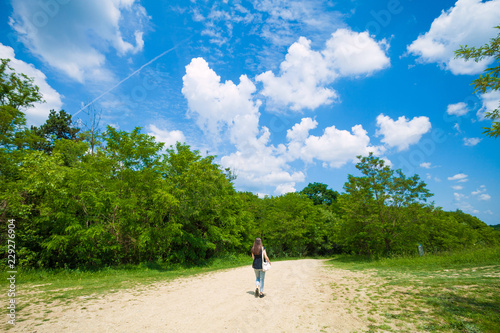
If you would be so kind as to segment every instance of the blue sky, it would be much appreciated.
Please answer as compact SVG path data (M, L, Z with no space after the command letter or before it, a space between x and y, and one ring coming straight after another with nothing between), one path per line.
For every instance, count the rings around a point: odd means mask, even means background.
M282 1L278 0L218 1L50 0L15 0L1 3L0 58L10 58L15 69L35 78L47 102L26 111L29 124L41 125L51 109L63 109L86 123L89 108L102 111L102 127L109 125L128 131L137 126L169 145L181 140L204 154L216 155L218 163L233 170L238 177L235 183L238 190L248 190L260 195L275 195L300 190L310 182L321 182L340 192L349 174L356 174L356 156L373 152L407 175L419 174L434 194L435 204L447 210L461 209L493 225L500 221L500 162L500 140L482 136L482 128L490 124L483 113L498 106L500 93L474 94L470 82L491 63L490 59L477 63L454 59L453 51L461 45L482 46L498 33L493 27L500 24L500 0L421 1L409 0L368 1Z

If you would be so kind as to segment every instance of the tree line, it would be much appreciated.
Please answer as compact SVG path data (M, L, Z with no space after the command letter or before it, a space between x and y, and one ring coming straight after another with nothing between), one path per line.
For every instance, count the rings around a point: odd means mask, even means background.
M44 125L27 127L24 111L43 99L32 79L14 72L3 58L0 68L0 226L3 254L7 257L7 221L14 218L16 226L16 254L19 266L31 268L98 267L130 263L151 262L199 264L220 255L247 253L255 237L262 237L270 255L279 257L347 253L383 255L397 253L415 253L419 243L428 251L442 251L475 246L494 246L500 243L500 233L475 217L460 211L446 212L427 201L432 195L417 175L408 177L399 170L392 170L380 159L372 155L359 156L359 176L349 175L342 193L329 189L326 184L318 183L309 184L300 192L261 198L252 193L236 191L233 184L235 174L215 163L215 156L204 156L182 142L168 148L137 128L128 133L109 126L102 132L95 124L82 129L65 111L52 111Z

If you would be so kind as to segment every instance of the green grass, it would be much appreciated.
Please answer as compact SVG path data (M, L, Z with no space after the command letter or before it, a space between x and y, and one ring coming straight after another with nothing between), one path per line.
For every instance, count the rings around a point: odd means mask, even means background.
M415 322L416 327L420 330L434 332L500 332L500 247L467 250L420 257L408 257L376 258L341 255L335 257L328 262L334 267L367 273L367 278L363 281L359 281L365 293L377 295L377 312L396 325L402 322ZM378 281L374 285L373 280Z
M118 291L124 289L142 286L146 287L152 283L174 279L222 269L227 269L251 264L251 256L237 256L229 255L224 257L213 259L202 266L190 267L184 267L180 265L169 265L154 263L135 265L126 265L90 270L79 269L35 270L18 270L16 276L16 288L21 298L27 298L26 300L47 302L58 300L64 300L80 296L87 296ZM7 274L4 270L0 275L0 286L7 288Z

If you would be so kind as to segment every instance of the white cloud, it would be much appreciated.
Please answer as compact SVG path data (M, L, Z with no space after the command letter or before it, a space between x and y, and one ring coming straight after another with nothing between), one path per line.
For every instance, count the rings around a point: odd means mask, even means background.
M491 196L489 195L490 194L484 193L479 195L478 200L483 201L487 201L491 199Z
M288 145L288 157L292 159L296 159L300 158L306 162L311 162L315 159L327 163L330 167L335 168L341 167L348 162L355 160L357 155L368 155L369 151L379 155L385 150L381 147L369 146L370 140L366 132L360 124L352 127L351 132L344 130L340 130L333 126L326 128L322 136L308 135L308 130L316 127L317 122L311 122L311 118L303 118L300 124L296 124L292 129L288 131L287 136L290 141Z
M238 151L229 155L222 157L221 164L232 169L238 177L236 181L238 185L253 188L257 187L260 188L270 186L275 187L275 194L282 194L286 192L294 192L296 182L301 182L305 180L305 176L303 172L293 172L287 163L288 162L284 155L285 151L283 146L275 147L269 144L269 132L267 128L264 128L263 132L257 141L255 145L249 145Z
M482 107L478 110L477 115L480 120L485 120L485 114L486 112L490 112L498 108L499 108L500 102L500 91L496 90L497 91L491 91L484 94L481 94L480 96L482 103Z
M329 67L329 65L320 52L311 50L310 46L311 42L304 37L300 37L298 41L290 46L284 62L280 64L280 76L275 76L273 72L268 71L256 77L256 81L263 83L263 89L260 93L268 98L277 107L289 107L296 112L306 108L313 110L321 105L332 103L337 97L335 90L324 87L334 81L338 74Z
M464 194L455 192L454 195L454 197L456 201L460 201L464 199L465 198L467 197Z
M496 0L488 1L484 2L480 0L458 0L454 6L448 10L442 12L440 16L435 19L432 24L429 31L424 34L419 36L412 44L408 46L408 52L418 56L420 61L427 63L437 63L443 66L454 74L476 74L482 72L492 60L490 57L478 62L471 60L466 62L462 59L455 59L454 51L462 45L475 46L481 46L486 43L497 34L494 28L498 23L498 18L500 11L500 1Z
M221 83L220 77L209 67L207 62L201 58L194 58L186 68L186 73L183 78L183 85L182 92L187 100L190 114L196 118L196 122L209 138L218 143L224 139L223 131L229 133L229 142L237 148L235 152L221 158L221 164L232 169L237 176L236 183L240 186L260 189L269 186L275 187L275 193L280 195L284 191L294 191L295 182L304 181L305 175L301 172L292 171L285 156L286 148L282 145L275 147L270 144L270 133L267 127L259 128L259 112L260 100L254 101L253 96L256 89L253 83L243 74L240 78L238 86L231 81Z
M342 76L357 75L369 75L376 71L381 70L390 66L390 61L385 53L388 48L388 44L385 39L379 42L377 42L369 36L368 32L357 33L347 29L338 29L326 43L326 49L322 52L328 62L332 62L332 67L336 69Z
M467 107L467 106L464 102L460 102L460 103L453 104L449 104L447 107L447 113L450 115L462 116L466 114L470 111Z
M229 129L231 143L236 144L239 148L254 141L259 132L258 123L260 114L258 110L261 101L253 101L253 94L256 90L255 86L244 74L240 78L240 83L236 86L232 81L220 82L220 77L211 69L203 58L194 58L186 68L186 73L183 78L183 85L182 92L188 102L190 114L195 116L199 127L216 142L221 140L220 134L223 129Z
M167 130L158 128L155 124L150 124L148 127L149 131L148 135L154 136L157 142L161 142L165 143L164 149L174 145L178 142L183 143L187 140L186 139L182 131L178 130L169 131Z
M431 124L428 117L423 116L419 117L415 117L411 120L407 120L405 116L399 117L397 121L392 120L390 117L380 114L377 118L377 125L379 128L376 132L376 136L382 135L383 137L381 141L390 147L397 147L398 151L402 151L408 149L411 144L417 144L421 137L431 129Z
M29 50L53 67L58 69L77 81L82 82L87 79L98 80L109 80L111 75L105 67L106 58L105 54L111 46L120 56L141 51L144 45L143 36L144 23L149 19L144 8L133 0L100 0L52 2L34 0L12 1L13 11L9 24L18 34L20 39ZM127 25L123 26L124 21Z
M456 190L456 191L464 189L463 188L463 186L457 185L453 186L452 185L452 189Z
M474 196L477 196L479 201L487 201L491 199L491 196L485 192L487 192L486 186L485 185L481 185L480 188L475 191L474 191L470 193Z
M316 128L318 124L318 122L317 121L312 119L313 118L303 118L299 124L295 124L291 129L287 131L287 139L290 141L296 141L300 142L305 140L309 135L309 131Z
M253 0L253 6L259 13L257 17L261 18L260 22L251 22L254 24L259 23L257 28L261 37L271 42L275 47L289 45L296 39L296 32L298 31L309 36L317 34L323 35L330 33L343 24L342 19L343 14L332 10L330 3L318 0L302 0L298 1L282 0Z
M448 180L453 181L455 180L460 181L465 181L463 180L467 179L468 175L461 173L459 174L457 174L451 177L448 177Z
M370 37L367 32L358 33L345 29L338 29L327 42L324 50L320 52L311 49L311 41L303 37L291 45L286 56L280 67L280 73L277 77L271 70L257 76L255 81L262 82L263 86L261 93L269 99L271 106L280 108L287 107L297 112L303 109L314 109L320 106L329 104L338 99L337 93L327 86L335 81L339 76L358 75L369 75L376 71L389 67L390 62L384 53L388 46L385 41L377 42Z
M480 138L464 138L464 145L467 146L474 146L478 144L482 139Z
M62 106L61 95L47 83L45 74L30 64L15 58L15 54L13 49L0 43L0 58L6 58L10 59L9 66L13 68L16 73L23 73L34 79L34 84L39 87L40 91L46 103L34 103L33 107L22 111L26 113L27 125L35 125L37 126L43 124L47 119L51 109L59 111Z
M429 162L424 162L420 164L420 167L427 169L430 169L431 167L431 163Z

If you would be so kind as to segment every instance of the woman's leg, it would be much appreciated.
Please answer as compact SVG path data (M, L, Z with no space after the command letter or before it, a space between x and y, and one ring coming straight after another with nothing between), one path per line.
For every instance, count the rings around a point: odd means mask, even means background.
M261 271L257 269L254 269L255 274L256 278L256 288L259 288L260 287L260 283L261 279L260 278L260 273Z
M260 293L263 293L264 289L265 272L261 270L260 273Z

